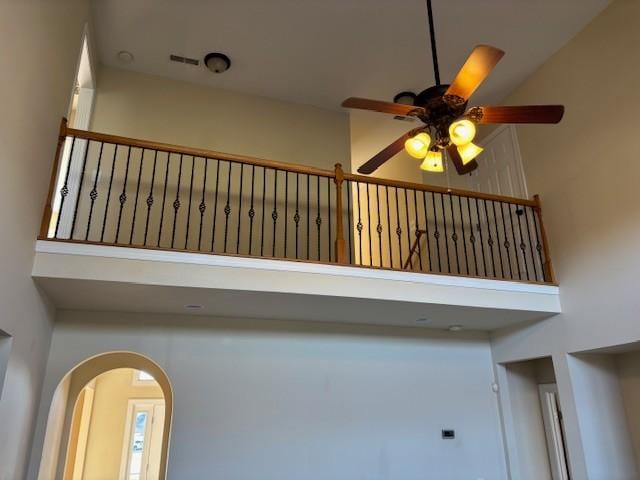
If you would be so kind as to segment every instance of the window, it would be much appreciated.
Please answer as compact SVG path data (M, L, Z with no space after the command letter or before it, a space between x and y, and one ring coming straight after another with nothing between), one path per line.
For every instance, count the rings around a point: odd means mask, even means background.
M133 370L133 385L140 386L145 386L156 385L155 378L150 374L144 371L138 370Z
M148 480L157 478L160 466L160 456L162 445L162 436L164 420L164 400L156 399L141 399L139 400L130 400L125 428L125 438L123 448L121 472L120 479L125 480Z

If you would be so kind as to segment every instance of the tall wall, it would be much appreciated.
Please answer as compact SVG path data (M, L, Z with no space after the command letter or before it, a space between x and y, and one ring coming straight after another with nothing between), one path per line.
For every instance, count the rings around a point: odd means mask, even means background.
M62 376L78 362L99 352L122 350L136 351L154 360L166 371L173 389L174 410L167 478L194 479L217 477L223 478L304 479L400 478L415 479L506 478L496 400L490 386L493 381L490 349L485 333L454 333L412 329L201 317L61 311L55 331L38 423L46 421L49 400ZM456 429L455 440L441 440L441 429Z
M349 121L346 113L237 93L102 66L99 72L91 129L100 132L262 158L332 169L335 163L342 163L347 171L350 165L349 148Z
M60 118L66 114L71 94L76 65L80 51L83 26L89 14L86 0L66 0L54 2L46 0L3 0L0 4L0 100L4 114L0 116L0 161L2 173L0 177L0 218L2 245L0 252L0 329L13 337L4 387L0 399L0 478L9 480L23 478L33 430L36 409L50 341L52 314L51 308L33 283L30 276L35 240L37 236L56 144Z
M589 25L505 100L505 104L561 103L566 106L565 119L557 126L518 126L518 134L529 190L540 193L552 257L559 282L563 314L544 322L497 333L493 341L494 360L501 362L553 355L568 433L570 456L577 478L603 478L589 466L599 461L611 471L617 471L613 457L606 457L607 447L595 448L591 443L589 452L599 457L584 460L585 442L604 441L604 436L587 439L578 427L579 417L585 413L576 411L576 405L583 405L592 391L584 388L580 394L575 389L570 374L584 367L578 362L570 362L567 353L637 341L640 337L640 298L635 287L640 264L637 245L640 240L640 210L637 206L636 190L640 173L640 146L635 140L638 123L637 112L640 108L640 97L634 95L637 75L640 71L640 58L629 48L640 40L640 30L627 26L640 24L640 3L632 0L616 0ZM626 450L625 440L621 439L620 451Z

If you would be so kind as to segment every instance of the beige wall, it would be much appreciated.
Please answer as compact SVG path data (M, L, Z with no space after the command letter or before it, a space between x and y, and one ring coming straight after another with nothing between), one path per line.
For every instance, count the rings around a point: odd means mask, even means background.
M84 478L91 479L113 479L118 478L121 463L128 404L129 399L163 399L162 389L155 383L147 386L133 385L134 369L116 369L101 375L96 379L94 396L84 468Z
M347 114L323 109L221 90L102 66L99 73L91 130L131 137L275 160L332 169L335 163L341 163L349 169L349 124Z
M13 337L12 346L4 388L0 401L0 479L24 478L43 373L49 347L52 313L50 307L31 281L30 274L34 250L33 245L38 232L61 117L67 113L80 46L83 25L88 16L87 1L64 0L53 2L49 0L3 0L0 5L0 103L4 114L0 116L0 205L0 236L3 240L0 255L0 328Z
M636 143L640 98L636 94L640 60L633 47L640 41L640 3L633 0L615 0L609 7L505 100L504 104L559 103L566 105L566 115L558 126L520 126L518 133L529 191L540 193L551 253L559 283L563 314L544 322L495 334L494 359L499 362L553 354L564 413L567 420L570 453L576 478L599 478L596 472L619 471L631 462L606 453L611 446L604 445L604 436L587 437L585 428L579 429L576 405L591 405L589 398L593 391L586 382L577 391L570 372L581 366L569 366L566 353L632 342L640 339L640 300L636 287L640 261L637 246L640 241L640 211L636 196L640 170L640 144ZM595 418L604 413L585 408L584 418ZM586 441L590 445L591 457L586 459L581 450ZM620 445L616 452L626 452L626 445ZM625 435L612 437L624 441Z

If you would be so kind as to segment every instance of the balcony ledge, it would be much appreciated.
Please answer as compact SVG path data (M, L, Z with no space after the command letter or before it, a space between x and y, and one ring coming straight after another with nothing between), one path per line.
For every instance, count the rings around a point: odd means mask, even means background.
M307 320L446 328L453 323L471 329L490 330L526 321L547 318L560 312L559 291L558 286L447 275L431 274L295 261L135 248L46 240L38 240L32 276L50 296L58 309L109 310L185 314L185 305L203 305L191 313L215 316Z

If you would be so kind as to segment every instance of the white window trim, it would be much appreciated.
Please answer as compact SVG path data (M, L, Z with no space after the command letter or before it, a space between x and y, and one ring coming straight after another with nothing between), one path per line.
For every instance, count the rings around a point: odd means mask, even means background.
M139 370L134 369L132 375L132 385L137 386L142 386L146 387L151 386L158 386L158 382L154 379L146 380L139 379L138 376Z

